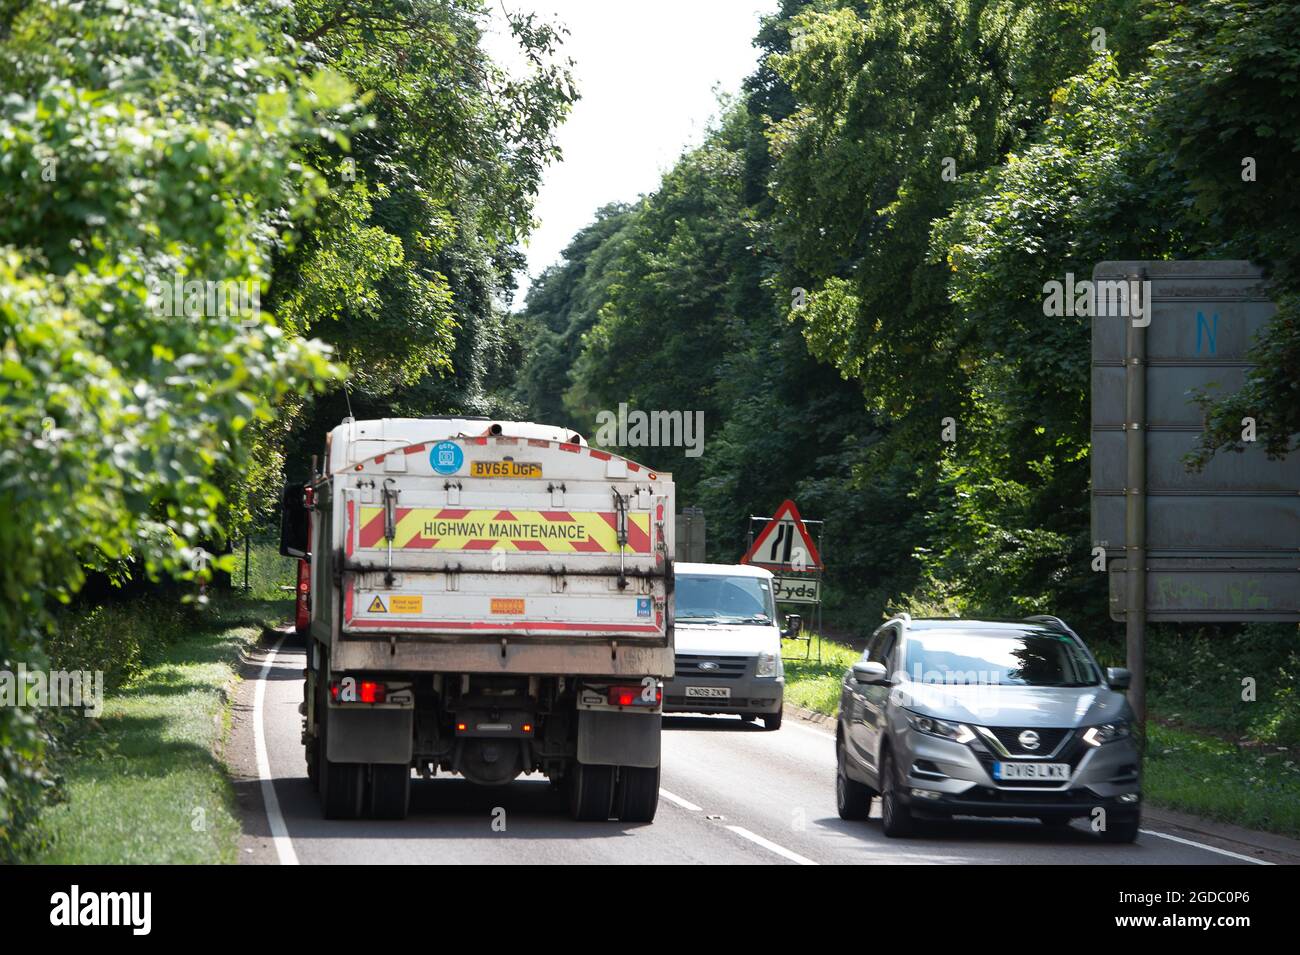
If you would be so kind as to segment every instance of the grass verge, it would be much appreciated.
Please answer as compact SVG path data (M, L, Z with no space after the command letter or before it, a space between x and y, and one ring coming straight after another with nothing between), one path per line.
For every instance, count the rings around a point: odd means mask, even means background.
M56 761L62 779L58 802L46 810L40 821L47 843L34 862L85 864L130 863L231 863L236 859L239 824L232 787L215 752L228 727L228 694L235 680L235 665L240 649L256 641L263 625L287 613L285 602L225 598L203 613L194 629L166 647L158 658L131 675L116 691L106 695L103 714L96 720L68 716Z
M843 645L813 635L811 644L794 640L784 640L781 645L786 681L785 700L793 705L833 716L838 706L841 682L846 669L859 658L860 654ZM820 644L820 663L817 657Z
M1248 741L1244 744L1187 728L1151 723L1144 772L1144 795L1150 804L1264 831L1300 837L1300 759L1293 748ZM817 662L817 645L814 641L810 660L804 660L805 645L799 641L783 641L783 655L786 677L785 697L788 703L830 716L836 714L843 673L861 654L829 641L822 643L821 662ZM1179 718L1198 714L1209 720L1207 709L1190 707L1187 693L1182 697ZM1216 693L1212 698L1217 706L1222 695Z

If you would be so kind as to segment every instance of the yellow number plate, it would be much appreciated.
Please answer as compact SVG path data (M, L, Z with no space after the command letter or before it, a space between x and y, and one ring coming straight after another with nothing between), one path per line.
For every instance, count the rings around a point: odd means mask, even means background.
M521 599L492 598L490 602L491 614L503 614L516 615L525 613L525 601Z
M543 476L541 463L527 462L519 462L508 460L478 461L471 462L471 476L489 478L540 478Z

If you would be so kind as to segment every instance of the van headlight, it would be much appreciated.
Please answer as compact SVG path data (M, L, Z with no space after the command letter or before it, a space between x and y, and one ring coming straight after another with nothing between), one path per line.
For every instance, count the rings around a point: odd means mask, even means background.
M909 711L905 711L909 725L916 731L965 744L975 739L975 734L969 727L964 724L938 719Z
M778 671L779 655L775 653L768 652L764 652L759 654L757 665L756 676L761 677L775 677Z
M1126 738L1130 736L1131 728L1129 721L1117 721L1090 727L1084 732L1082 737L1085 742L1093 746L1100 746L1104 744Z

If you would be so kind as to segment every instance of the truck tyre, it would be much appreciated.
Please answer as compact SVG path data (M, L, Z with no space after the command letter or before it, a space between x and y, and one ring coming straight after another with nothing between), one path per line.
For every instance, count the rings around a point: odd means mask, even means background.
M372 816L377 819L405 819L409 810L411 774L409 765L385 764L376 764L371 767L370 808Z
M319 793L319 762L320 756L319 737L315 735L307 735L304 724L304 752L307 769L307 774L313 790ZM304 706L313 707L313 701L306 699L307 691L307 682L304 678Z
M780 729L783 719L783 710L779 710L772 714L767 714L762 716L763 725L766 731L775 731Z
M615 767L606 765L589 765L575 762L570 791L570 809L573 819L581 821L606 821L610 818L615 786Z
M319 691L317 710L319 734L318 739L318 763L319 793L323 814L326 819L356 819L362 815L365 784L365 768L364 764L331 762L328 758L328 711L324 699L323 685Z
M352 763L336 763L322 758L321 771L320 796L324 818L329 819L355 819L361 817L365 780L364 765Z
M621 767L615 798L615 815L623 822L653 822L656 813L659 794L660 767Z

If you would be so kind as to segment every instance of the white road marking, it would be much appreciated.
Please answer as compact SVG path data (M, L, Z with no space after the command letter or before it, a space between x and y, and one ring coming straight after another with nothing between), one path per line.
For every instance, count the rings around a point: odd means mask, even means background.
M702 808L681 797L660 788L660 796L688 811L695 812L701 812Z
M285 865L299 865L278 801L272 779L263 726L263 706L267 676L284 639L282 636L268 653L264 661L255 690L254 708L253 712L256 760L269 827L280 864Z
M801 865L817 865L820 864L788 849L742 827L728 824L727 829L756 844L788 860Z
M1147 829L1139 829L1141 833L1165 839L1186 845L1202 849L1225 856L1259 865L1275 865L1275 863L1222 849L1176 836Z

